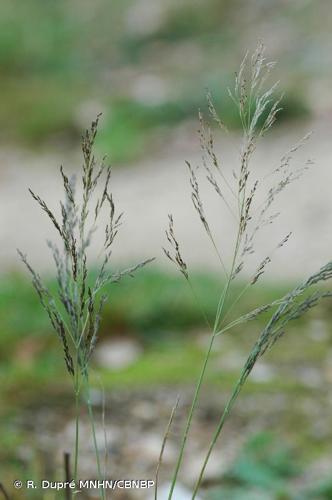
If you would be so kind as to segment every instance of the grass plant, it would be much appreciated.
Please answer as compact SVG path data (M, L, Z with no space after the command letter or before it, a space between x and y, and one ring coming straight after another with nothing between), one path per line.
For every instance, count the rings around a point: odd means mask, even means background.
M331 291L317 289L317 285L324 284L332 277L332 262L329 262L279 299L260 305L237 318L232 318L232 311L246 293L254 287L272 261L273 253L285 245L292 233L283 236L269 255L260 256L257 240L258 234L271 225L280 214L274 207L280 194L304 174L310 165L310 161L299 168L294 167L292 160L295 153L306 141L310 135L305 136L283 156L277 166L262 175L256 172L253 157L259 141L272 127L281 108L282 96L276 97L277 84L269 84L270 73L276 64L266 61L263 44L259 44L253 55L246 54L236 75L234 91L229 90L229 95L237 110L242 125L243 137L239 157L238 170L229 173L215 151L214 138L211 128L201 113L199 113L200 128L199 132L202 155L202 165L195 168L187 161L193 206L220 263L223 284L218 303L207 349L204 357L183 433L167 500L173 499L187 443L216 338L228 332L235 326L244 325L264 313L270 312L270 318L262 329L249 354L227 403L221 412L219 421L209 443L192 495L194 500L199 492L210 457L236 400L256 363L275 343L284 333L289 322L299 318L324 298L331 297ZM201 170L208 182L234 219L234 247L231 262L226 262L216 236L209 223L200 193L200 177ZM181 252L179 241L176 235L173 215L169 215L169 222L166 234L168 245L164 250L166 255L178 269L194 291L188 266ZM243 273L248 259L257 258L256 270L246 281L245 286L234 295L235 284L239 277L247 276ZM223 133L227 132L226 126L218 114L211 96L208 92L207 98L210 117ZM226 234L227 240L232 235Z
M91 356L97 342L99 326L104 305L107 299L106 287L119 281L126 276L133 274L153 259L148 259L129 268L119 271L111 271L110 264L114 242L122 220L122 214L117 213L110 189L111 167L102 162L98 164L93 152L97 132L98 117L86 132L82 139L83 162L80 193L76 188L76 177L69 178L61 166L60 171L64 187L65 199L60 202L61 219L57 218L54 212L42 198L30 189L31 195L51 221L60 239L60 244L48 241L48 246L52 253L56 269L57 285L55 293L51 292L43 282L41 277L30 264L26 255L19 250L20 257L32 276L32 283L62 345L65 364L73 385L76 414L73 479L77 481L79 472L80 412L83 396L87 405L90 418L98 472L101 478L101 467L99 451L97 445L93 412L89 392L89 370ZM88 251L98 224L102 209L107 211L107 222L104 228L103 243L100 253L101 257L101 264L97 273L92 273L88 263ZM104 176L102 189L97 192ZM101 489L101 498L106 496Z
M326 264L279 298L256 306L238 317L233 314L247 293L255 287L270 264L274 253L286 245L292 233L287 232L267 255L260 255L257 237L276 220L280 213L274 209L280 194L301 177L310 166L310 161L299 168L293 166L293 156L310 136L305 136L283 156L277 166L264 174L255 171L254 154L259 142L273 125L281 108L281 97L275 97L278 84L268 85L274 63L266 61L263 48L261 44L252 55L246 55L236 76L234 90L228 93L238 113L243 132L243 137L237 171L228 172L216 153L212 130L203 115L199 113L202 164L198 169L187 161L192 203L220 265L220 291L213 321L202 304L198 304L203 317L210 330L210 337L198 378L182 436L169 491L168 500L174 498L177 483L192 425L208 370L214 345L217 338L246 323L270 315L257 337L224 408L220 410L219 420L207 448L192 494L194 500L200 491L209 460L230 413L255 364L275 343L284 333L289 323L299 318L325 298L331 297L331 292L324 288L317 288L332 277L332 261ZM83 400L87 405L96 455L96 463L99 476L103 477L101 460L96 438L95 421L89 393L91 356L97 342L101 317L107 297L107 287L147 265L153 259L148 259L124 270L114 271L110 269L113 246L122 221L122 214L117 212L110 188L111 168L103 162L98 163L93 153L98 125L98 117L82 138L83 165L80 188L74 177L69 178L61 166L60 170L65 195L60 204L60 216L36 193L30 189L31 195L50 220L60 241L48 243L56 267L57 283L55 289L49 289L23 252L19 251L20 258L30 272L33 285L62 346L65 365L72 382L76 417L73 474L76 481L79 477L80 412ZM209 222L201 195L201 173L234 219L234 248L230 263L226 260L215 233ZM166 234L168 246L164 250L166 255L179 270L197 297L191 272L183 256L175 228L174 216L170 214ZM96 273L89 263L88 254L101 214L105 209L108 217L103 233L100 266ZM158 498L158 484L163 454L178 404L178 400L173 409L162 445L156 476L155 498ZM217 113L212 96L208 93L207 101L210 117L223 133L227 133L226 126ZM248 279L245 270L249 259L256 259L256 269ZM105 491L100 490L100 497L105 499Z

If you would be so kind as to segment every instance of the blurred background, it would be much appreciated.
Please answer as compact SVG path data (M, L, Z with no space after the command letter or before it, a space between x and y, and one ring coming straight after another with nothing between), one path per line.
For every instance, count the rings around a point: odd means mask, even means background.
M309 131L314 132L296 157L300 166L307 158L315 161L309 172L280 199L281 218L259 243L263 258L288 231L294 232L287 246L281 249L261 283L237 306L236 315L275 298L330 259L332 244L332 216L331 75L332 71L331 4L325 0L186 0L88 1L2 0L0 7L0 275L0 479L10 492L13 479L59 478L62 474L62 452L73 442L73 409L70 383L64 369L61 350L15 251L17 247L27 252L33 265L42 271L51 288L54 284L54 269L45 241L55 233L26 190L31 187L55 208L62 193L58 167L63 164L67 172L78 172L81 164L80 136L97 114L102 112L96 148L100 158L106 154L113 167L112 188L117 206L126 213L114 255L114 266L130 265L143 258L156 257L155 263L112 289L101 326L100 342L93 360L96 373L93 396L101 442L104 436L100 420L105 395L109 459L112 477L153 477L164 429L178 393L182 397L164 461L161 485L165 485L176 456L178 438L208 337L205 322L187 284L168 266L162 252L168 213L173 212L184 255L191 268L197 292L209 318L213 318L222 281L215 259L191 205L185 160L200 162L197 110L206 111L206 88L211 91L216 108L231 131L225 137L216 129L216 148L230 173L238 160L241 126L227 90L246 51L255 49L259 39L265 42L268 58L278 62L272 78L280 80L279 93L285 93L278 123L260 145L255 157L256 172L270 171L293 145ZM326 302L289 330L287 336L257 365L230 419L208 471L204 495L210 499L332 499L331 465L331 392L332 372L331 305ZM216 346L181 479L184 489L189 487L196 476L208 439L262 322L235 331ZM231 253L233 230L208 185L201 189L208 215L218 232L226 259ZM86 434L82 454L82 475L89 478L94 472L94 456L85 413L81 415ZM21 492L12 498L58 498L53 492ZM113 498L147 498L137 491Z

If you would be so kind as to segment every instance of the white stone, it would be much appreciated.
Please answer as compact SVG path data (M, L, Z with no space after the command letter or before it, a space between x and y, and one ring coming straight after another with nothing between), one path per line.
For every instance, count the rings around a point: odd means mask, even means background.
M134 363L139 357L142 351L142 350L139 344L133 340L129 339L113 339L102 343L98 346L95 352L94 358L97 364L101 367L116 371L127 367Z

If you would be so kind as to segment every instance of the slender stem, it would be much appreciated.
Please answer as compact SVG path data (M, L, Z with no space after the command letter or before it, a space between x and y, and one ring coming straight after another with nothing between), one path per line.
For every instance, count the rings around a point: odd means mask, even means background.
M214 341L215 337L221 332L217 332L220 322L225 303L231 283L232 277L233 272L235 267L241 240L241 232L239 227L236 240L234 253L233 256L230 274L222 295L219 302L218 307L214 328L212 339ZM233 400L233 397L238 387L238 384L229 403L226 407L224 411L219 425L212 441L209 448L208 453L206 457L198 480L195 487L192 499L195 498L201 483L205 470L207 464L211 454L216 441L221 431L224 422L233 402L236 398L237 394L236 394ZM242 215L243 211L244 203L244 197L243 197L240 214ZM206 362L207 365L207 359Z
M77 349L76 354L76 364L74 388L75 394L75 440L74 463L74 480L77 484L78 476L78 466L79 444L79 430L80 408L80 380L79 373L80 375L79 356L79 352Z
M98 445L96 435L95 421L90 396L90 390L88 376L86 376L86 386L87 392L86 390L87 398L86 398L91 427L94 446L96 458L97 469L99 480L102 481L102 477L100 460L99 453ZM100 498L103 500L106 498L104 488L100 488Z
M228 401L220 419L219 423L210 443L208 451L204 461L197 481L193 492L192 499L193 500L195 499L201 484L206 468L212 452L221 432L227 417L229 413L232 408L235 401L240 392L245 380L247 376L247 373L244 369L237 383L229 400Z
M102 422L104 437L104 479L108 478L107 477L107 473L108 453L108 445L106 429L105 420L106 411L105 404L105 391L104 386L100 377L101 376L98 376L98 380L101 388L102 394Z
M75 444L74 465L74 477L75 483L77 482L78 464L79 443L79 413L80 409L79 400L79 393L75 393L75 406L76 410L75 425Z
M208 362L213 345L215 337L214 333L211 337L210 341L204 361L202 369L196 387L194 396L192 402L187 421L185 428L184 434L182 439L181 446L178 458L173 476L169 494L168 499L169 500L172 498L180 467L182 462L184 451L186 444L193 416L195 410L203 380Z
M224 424L232 405L229 404L225 409L222 416L217 429L211 441L208 452L206 456L202 467L197 481L194 490L192 497L192 500L194 500L195 499L201 484L207 465L214 447L222 429Z
M181 444L180 450L176 464L169 493L168 500L172 498L179 471L183 458L185 448L187 440L193 417L196 407L200 393L201 388L206 371L208 363L213 346L216 335L216 331L218 326L220 315L224 306L230 283L230 279L229 278L221 296L220 301L218 305L218 310L214 327L210 340L203 364L197 384L187 420Z
M168 424L166 428L162 444L158 462L155 475L155 489L154 500L157 500L158 496L159 476L160 469L162 464L162 461L166 444L168 438L175 414L176 411L179 403L180 398L178 396L175 404L172 410Z
M192 403L187 420L181 444L180 450L172 479L168 500L171 500L173 495L175 486L182 461L187 440L193 417L199 397L201 388L214 342L218 329L218 328L229 290L231 284L232 276L235 266L241 239L240 226L238 229L234 252L230 272L226 283L219 299L215 321L210 341L196 387ZM244 201L242 201L241 208L241 214L243 213Z

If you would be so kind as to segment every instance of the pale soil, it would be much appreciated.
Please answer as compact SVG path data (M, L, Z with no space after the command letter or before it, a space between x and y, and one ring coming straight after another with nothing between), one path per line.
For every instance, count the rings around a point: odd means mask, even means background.
M164 230L167 224L167 214L173 212L177 230L183 249L183 256L194 265L214 270L218 270L218 263L191 204L187 170L184 164L185 158L197 164L200 155L197 140L192 137L183 140L181 128L177 137L154 159L147 159L129 167L115 169L113 176L113 191L120 210L125 212L124 224L115 251L116 258L126 263L150 256L156 256L160 265L167 264L160 247L165 244ZM282 155L309 130L313 130L313 136L296 157L303 162L310 157L316 162L302 179L291 186L280 198L275 208L283 213L272 228L261 234L259 257L246 268L252 271L258 264L290 230L294 233L286 246L275 253L273 265L269 269L270 276L293 279L303 276L303 272L313 271L332 256L332 200L331 196L332 176L332 149L329 117L324 117L313 123L294 125L290 128L278 128L263 140L256 154L254 168L259 175L267 173L276 166ZM78 152L70 156L59 148L55 154L32 154L20 150L0 149L0 226L1 230L0 265L1 271L15 269L18 265L16 251L17 247L28 253L32 262L46 270L52 263L44 240L55 235L45 215L41 213L27 191L29 186L50 204L50 208L58 207L58 200L62 191L57 166L62 163L70 172L70 165L80 166L80 158ZM211 225L219 233L218 240L227 259L231 254L234 235L234 224L209 184L202 182L201 193ZM235 135L217 145L225 166L225 171L230 173L237 163L239 140ZM101 234L98 246L92 256L97 256L101 243Z

